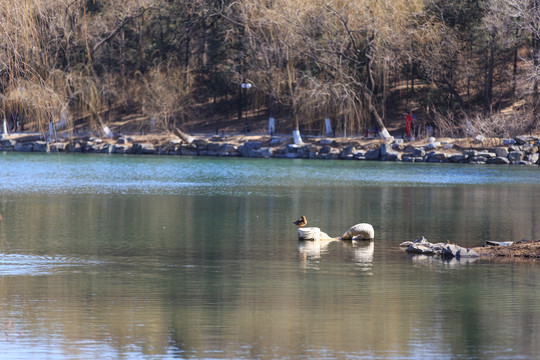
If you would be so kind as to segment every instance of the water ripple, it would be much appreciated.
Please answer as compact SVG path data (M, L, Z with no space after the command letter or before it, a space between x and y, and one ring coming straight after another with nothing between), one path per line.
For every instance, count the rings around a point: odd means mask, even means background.
M96 260L83 259L68 257L58 257L18 254L0 254L0 275L10 275L14 276L25 275L39 275L48 274L54 271L67 268L71 269L78 267L85 267L98 265L100 262Z

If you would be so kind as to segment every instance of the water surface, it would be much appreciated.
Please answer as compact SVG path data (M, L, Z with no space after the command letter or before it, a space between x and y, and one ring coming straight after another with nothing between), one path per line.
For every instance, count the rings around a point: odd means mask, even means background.
M449 241L472 247L489 240L539 239L540 181L537 167L383 163L379 162L131 156L18 154L11 153L0 155L0 213L3 217L4 254L0 256L0 317L2 357L12 359L167 359L182 358L309 359L532 358L540 353L540 269L535 262L494 263L487 261L443 262L436 258L408 256L396 245L423 235L431 241ZM299 246L292 221L301 216L334 237L358 222L373 223L377 237L373 243L330 243L327 247Z

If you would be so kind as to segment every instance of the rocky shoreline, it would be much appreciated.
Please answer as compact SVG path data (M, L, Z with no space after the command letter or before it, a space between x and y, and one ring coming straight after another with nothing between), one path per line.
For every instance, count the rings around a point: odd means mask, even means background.
M0 151L28 152L71 153L138 154L231 157L309 159L328 159L449 163L538 165L540 160L540 137L526 135L508 139L491 139L487 140L480 136L469 142L469 146L459 145L455 139L439 140L432 137L423 141L406 142L402 139L396 139L391 143L387 143L377 138L340 138L306 137L301 144L295 144L292 136L278 136L256 135L249 136L233 135L202 135L194 137L189 143L174 135L157 134L151 135L125 135L112 137L78 136L59 136L54 140L47 140L40 134L29 134L21 133L2 136L0 140Z

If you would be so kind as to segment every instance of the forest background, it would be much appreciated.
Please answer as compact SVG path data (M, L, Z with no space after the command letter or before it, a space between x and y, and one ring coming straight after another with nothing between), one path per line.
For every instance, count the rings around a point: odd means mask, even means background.
M109 123L120 120L138 130L148 127L155 131L169 131L175 127L200 131L232 131L241 129L248 123L252 130L275 116L279 130L301 129L304 133L324 133L325 118L330 118L336 134L362 134L368 129L385 126L398 132L405 124L403 115L413 110L417 116L419 129L430 124L435 126L441 136L460 137L476 134L499 137L539 131L540 31L540 0L273 0L189 0L3 0L0 4L0 113L12 130L24 128L45 131L51 119L59 127L74 130L81 128L101 130Z

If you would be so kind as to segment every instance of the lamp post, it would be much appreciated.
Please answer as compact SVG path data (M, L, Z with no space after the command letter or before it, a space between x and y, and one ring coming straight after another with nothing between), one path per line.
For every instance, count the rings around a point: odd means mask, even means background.
M244 82L241 84L241 88L243 89L245 101L245 112L244 121L245 119L244 128L244 134L247 135L248 129L247 117L248 103L247 90L251 88L252 86L252 84L248 82Z

